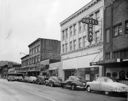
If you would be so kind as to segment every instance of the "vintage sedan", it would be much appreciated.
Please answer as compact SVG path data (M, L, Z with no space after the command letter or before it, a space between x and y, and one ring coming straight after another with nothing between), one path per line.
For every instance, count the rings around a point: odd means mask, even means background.
M86 82L80 79L79 77L75 76L71 76L65 81L61 83L63 84L61 84L63 88L67 88L66 87L73 89L71 90L76 90L74 89L78 88L82 89L80 88L85 89L86 85Z
M91 92L92 90L97 91L103 91L106 93L104 94L109 94L111 92L116 92L120 93L123 92L124 93L128 91L128 85L117 82L116 81L111 79L112 78L104 77L98 77L97 79L91 82L87 82L87 84L86 88L88 92Z
M52 76L47 80L46 81L46 85L53 87L56 86L61 86L62 79L56 76Z

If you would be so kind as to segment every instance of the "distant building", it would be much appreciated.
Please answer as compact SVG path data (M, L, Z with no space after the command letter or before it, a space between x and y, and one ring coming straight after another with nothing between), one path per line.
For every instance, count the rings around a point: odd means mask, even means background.
M22 66L24 67L25 65L27 69L28 67L28 72L31 72L30 75L35 75L35 72L37 76L38 75L40 71L40 70L44 70L49 67L49 63L54 62L60 61L60 41L51 39L50 39L39 38L33 42L32 43L28 45L29 49L29 54L21 58L22 62Z
M105 70L105 75L112 77L116 79L123 80L128 80L128 0L106 0L104 1L105 3L104 20L104 62L101 64L104 66Z
M91 64L94 63L103 59L103 14L104 4L103 0L93 0L86 5L64 20L60 23L61 29L61 54L62 66L64 75L64 79L66 79L70 76L73 75L77 75L82 77L83 79L88 80L92 80L98 76L101 76L102 74L102 66L94 65ZM98 20L98 25L93 25L92 32L93 33L92 37L90 37L89 37L89 33L88 24L82 23L81 20L86 17L87 18L92 18L96 20ZM91 38L91 40L90 42L90 38Z

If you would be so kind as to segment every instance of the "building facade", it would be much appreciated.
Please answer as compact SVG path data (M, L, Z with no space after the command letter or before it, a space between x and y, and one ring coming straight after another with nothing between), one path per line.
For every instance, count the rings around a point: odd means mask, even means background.
M77 75L81 77L86 80L92 80L97 77L97 76L102 75L102 66L91 65L91 63L102 60L103 56L103 13L104 1L102 0L93 0L86 5L64 20L60 23L61 29L61 57L63 73L64 73L64 77L62 78L66 79L70 76L73 75ZM92 18L96 20L98 20L98 25L93 25L93 34L91 43L88 39L89 37L88 33L89 33L88 25L82 22L81 20L86 17L87 18Z
M60 41L51 39L38 38L38 39L33 42L32 43L28 45L29 49L29 54L21 58L22 64L22 66L27 68L28 69L27 71L24 67L24 70L28 72L28 74L33 75L39 75L39 74L41 70L44 71L46 69L48 69L50 63L53 62L60 61Z
M105 2L104 19L104 34L105 32L104 39L104 63L102 64L105 68L105 75L112 77L119 80L127 80L128 78L128 0L106 0Z

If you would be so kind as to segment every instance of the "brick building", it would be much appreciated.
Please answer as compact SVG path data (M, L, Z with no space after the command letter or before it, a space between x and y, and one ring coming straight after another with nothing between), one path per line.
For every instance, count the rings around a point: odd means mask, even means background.
M30 75L39 75L39 74L41 70L45 70L46 68L48 69L50 63L58 61L60 61L60 41L51 39L38 38L38 39L34 41L30 44L28 45L29 49L29 54L21 58L23 68L24 66L25 68L24 67L25 71L26 71L25 67L26 68L29 70L27 70Z
M128 0L105 0L104 3L105 7L104 14L104 62L102 64L104 67L105 71L105 75L112 77L116 79L123 80L128 80Z

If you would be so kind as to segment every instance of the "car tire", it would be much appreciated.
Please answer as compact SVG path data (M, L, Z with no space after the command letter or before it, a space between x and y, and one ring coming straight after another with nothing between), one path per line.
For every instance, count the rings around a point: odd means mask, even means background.
M90 92L91 92L91 87L89 86L87 86L87 91Z
M76 86L74 84L72 85L71 86L71 90L75 90Z

